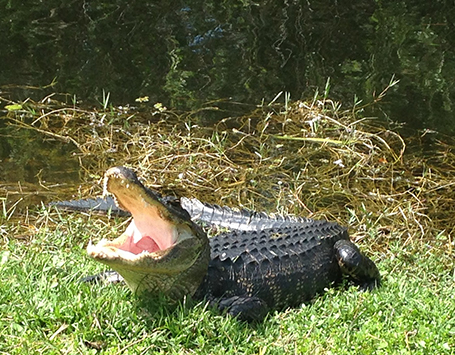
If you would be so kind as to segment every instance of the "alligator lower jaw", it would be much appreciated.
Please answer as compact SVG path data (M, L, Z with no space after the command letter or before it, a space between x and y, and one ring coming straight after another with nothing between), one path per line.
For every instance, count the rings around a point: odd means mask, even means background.
M145 293L151 295L162 293L178 300L185 294L192 294L196 290L187 286L184 293L180 293L179 285L175 286L175 281L183 272L191 267L200 257L200 246L201 242L187 225L175 225L176 242L167 248L159 250L158 243L148 236L142 236L138 239L134 238L137 231L134 219L125 232L119 237L112 241L103 239L95 245L90 242L87 247L87 253L93 259L106 265L120 274L133 292L138 295ZM135 233L130 233L132 229ZM168 282L163 282L163 278Z
M182 240L191 236L183 232L186 225L163 218L158 201L148 200L143 196L133 187L125 187L114 190L117 198L124 207L133 214L133 219L123 234L119 237L111 241L104 239L95 245L90 242L87 248L88 255L97 260L105 263L119 259L123 259L126 262L139 260L145 257L150 257L154 259L162 258L165 255Z

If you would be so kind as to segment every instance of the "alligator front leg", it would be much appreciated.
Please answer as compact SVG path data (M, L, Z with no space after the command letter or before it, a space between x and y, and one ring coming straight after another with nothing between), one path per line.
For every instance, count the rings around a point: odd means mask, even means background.
M221 311L226 311L230 315L240 320L249 322L262 321L265 317L269 310L269 309L265 301L257 297L243 296L232 296L232 297L216 299L210 300L209 304L217 308Z
M348 275L355 283L359 285L362 290L371 290L379 286L381 281L379 271L374 262L362 253L357 246L348 240L338 240L334 246L336 258L343 274Z

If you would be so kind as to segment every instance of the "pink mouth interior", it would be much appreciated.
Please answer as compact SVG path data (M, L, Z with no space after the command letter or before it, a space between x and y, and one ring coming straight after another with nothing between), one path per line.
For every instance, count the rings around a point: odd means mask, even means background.
M121 237L122 241L118 248L132 253L137 255L143 252L147 252L152 253L160 250L164 250L175 244L176 237L175 226L169 221L162 218L157 207L148 204L142 201L138 202L134 200L134 203L127 203L129 211L133 214L133 219ZM123 199L122 203L126 202Z
M123 250L128 251L134 254L139 254L144 251L151 252L155 252L161 249L158 244L152 237L147 235L143 235L136 226L134 220L133 220L128 227L124 233L127 237L125 241L119 248Z

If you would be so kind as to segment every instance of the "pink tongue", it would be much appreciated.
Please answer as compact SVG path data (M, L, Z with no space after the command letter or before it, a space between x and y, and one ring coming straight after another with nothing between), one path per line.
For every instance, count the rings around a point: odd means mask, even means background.
M158 250L159 250L159 246L157 244L151 237L145 236L144 236L136 243L135 244L136 247L142 250L144 250L150 252L154 252Z

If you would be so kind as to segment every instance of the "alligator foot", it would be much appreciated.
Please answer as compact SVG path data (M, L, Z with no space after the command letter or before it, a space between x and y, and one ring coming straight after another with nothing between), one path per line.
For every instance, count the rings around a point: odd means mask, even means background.
M380 285L380 273L373 261L360 252L358 247L348 240L338 240L334 246L336 257L342 273L346 275L363 290L372 290Z
M232 296L234 297L224 298L213 300L209 303L222 311L226 311L230 315L240 320L250 322L258 321L262 321L265 317L269 310L267 304L261 299L257 297L243 296Z
M98 274L96 275L86 276L79 280L79 282L83 282L102 283L114 283L123 282L124 280L122 276L115 271L110 270Z

